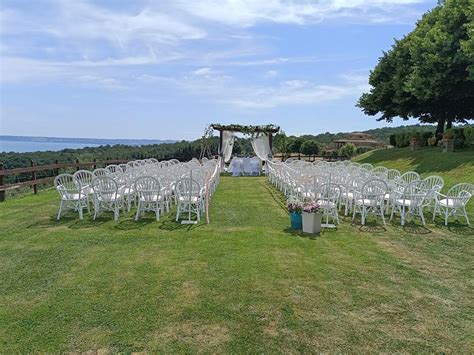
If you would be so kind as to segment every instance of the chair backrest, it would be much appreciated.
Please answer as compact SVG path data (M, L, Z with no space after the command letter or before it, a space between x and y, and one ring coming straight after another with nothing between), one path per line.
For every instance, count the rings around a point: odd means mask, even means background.
M146 201L153 201L155 197L160 196L161 189L159 181L153 177L149 176L145 176L138 178L135 182L134 187L135 185L135 190L139 196L139 198L143 198Z
M72 175L81 183L82 187L86 187L91 185L93 180L94 176L91 171L85 170L78 170Z
M107 175L107 170L103 168L98 168L92 171L94 178L96 177L105 176Z
M74 195L81 197L82 193L81 183L71 174L60 174L55 178L54 183L57 191L58 191L62 198L67 199L72 199Z
M117 198L118 186L116 182L111 177L107 176L100 176L95 178L94 179L92 184L93 188L95 197L100 199L104 201L108 201L111 202L116 200Z
M473 184L465 183L459 183L450 188L446 195L447 195L448 198L456 200L464 205L466 205L474 194L474 186Z
M386 178L388 173L388 169L385 167L381 166L377 166L372 170L372 174L375 176L382 178Z
M387 176L388 180L394 180L398 178L400 178L401 175L399 171L395 169L389 169L387 172Z
M370 171L372 171L374 168L372 164L368 163L364 163L359 166L360 169L364 169Z
M107 173L112 173L112 174L117 172L121 171L121 170L118 165L112 164L107 166L106 165L105 171L106 169Z
M402 199L411 201L411 207L422 206L423 202L427 196L429 189L427 185L424 181L420 180L416 180L411 182L404 187Z
M177 191L179 197L185 197L183 198L192 197L199 197L201 190L199 183L195 180L188 177L187 177L180 179L176 184L176 193Z
M367 199L371 201L374 201L379 204L383 204L386 194L388 190L388 186L386 182L380 179L371 179L364 184L361 191L362 199Z
M341 189L339 185L338 184L328 183L324 183L317 188L316 197L320 200L326 200L331 202L336 203L338 199L341 194Z
M417 180L420 180L420 178L419 174L413 171L409 171L400 176L400 180L406 185Z
M433 201L436 195L436 193L441 191L444 185L444 181L442 177L433 175L428 177L423 180L426 184L429 191L427 197L429 200Z

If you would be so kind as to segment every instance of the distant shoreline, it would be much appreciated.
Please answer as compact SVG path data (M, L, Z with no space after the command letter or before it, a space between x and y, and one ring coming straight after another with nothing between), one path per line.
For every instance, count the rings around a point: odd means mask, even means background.
M4 135L0 135L0 141L17 142L24 142L47 143L66 143L83 144L106 145L114 145L118 144L129 145L145 145L156 144L175 143L177 140L163 140L141 139L129 139L87 138L74 138L52 137L30 136L22 136Z

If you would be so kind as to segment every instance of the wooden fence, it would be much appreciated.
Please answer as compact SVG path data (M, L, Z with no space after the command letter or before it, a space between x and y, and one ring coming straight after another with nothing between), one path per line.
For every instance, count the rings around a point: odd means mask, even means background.
M99 166L104 166L112 164L119 164L128 162L128 160L110 160L87 162L79 162L77 159L75 163L58 163L46 165L37 165L32 160L30 167L17 168L13 169L4 169L3 164L0 164L0 202L5 201L5 191L17 189L22 187L31 186L35 195L37 192L37 185L42 184L51 183L58 174L60 169L74 168L79 171L82 168L90 168L95 169ZM32 175L30 180L20 182L5 184L5 176L9 176L21 174L27 174L29 173ZM52 176L37 179L37 172L50 170L53 172Z

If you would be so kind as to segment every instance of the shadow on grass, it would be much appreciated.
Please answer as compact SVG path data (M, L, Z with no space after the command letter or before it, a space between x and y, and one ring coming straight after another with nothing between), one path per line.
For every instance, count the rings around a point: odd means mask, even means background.
M194 230L203 226L207 224L202 221L196 224L181 224L181 221L176 222L175 220L170 219L168 220L164 220L158 228L162 230L173 231L179 230L186 231Z
M474 236L474 228L466 224L468 223L461 223L461 222L457 220L454 222L448 222L448 224L446 227L444 218L440 217L436 218L434 222L437 228L444 231L448 231L454 234L459 235L470 235Z
M124 230L135 230L140 229L149 225L155 222L160 223L155 219L157 218L147 217L143 217L138 219L138 221L135 221L134 217L124 220L120 221L115 225L115 229Z
M364 158L357 160L360 163L367 163L376 164L382 162L399 159L402 153L407 153L405 159L409 160L411 164L415 167L416 171L421 174L426 173L430 173L434 170L439 172L450 171L464 165L472 164L472 160L466 159L467 155L472 153L472 151L466 150L461 150L450 153L441 153L441 148L430 148L426 147L414 152L409 151L409 148L397 148L376 150ZM443 154L443 157L449 157L449 159L440 159L438 154Z

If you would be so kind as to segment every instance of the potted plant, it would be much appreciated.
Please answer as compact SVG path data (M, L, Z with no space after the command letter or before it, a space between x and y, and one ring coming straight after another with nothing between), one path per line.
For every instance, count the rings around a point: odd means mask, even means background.
M443 152L453 152L454 148L454 132L452 129L448 129L444 132L442 141L443 145Z
M412 151L417 150L418 146L418 136L419 135L415 134L410 138L410 150Z
M302 217L303 227L303 232L311 234L315 234L321 232L321 227L322 213L321 206L315 202L304 204L303 209Z
M302 228L302 204L297 201L289 201L287 207L290 214L290 218L291 228L294 230L301 230Z

